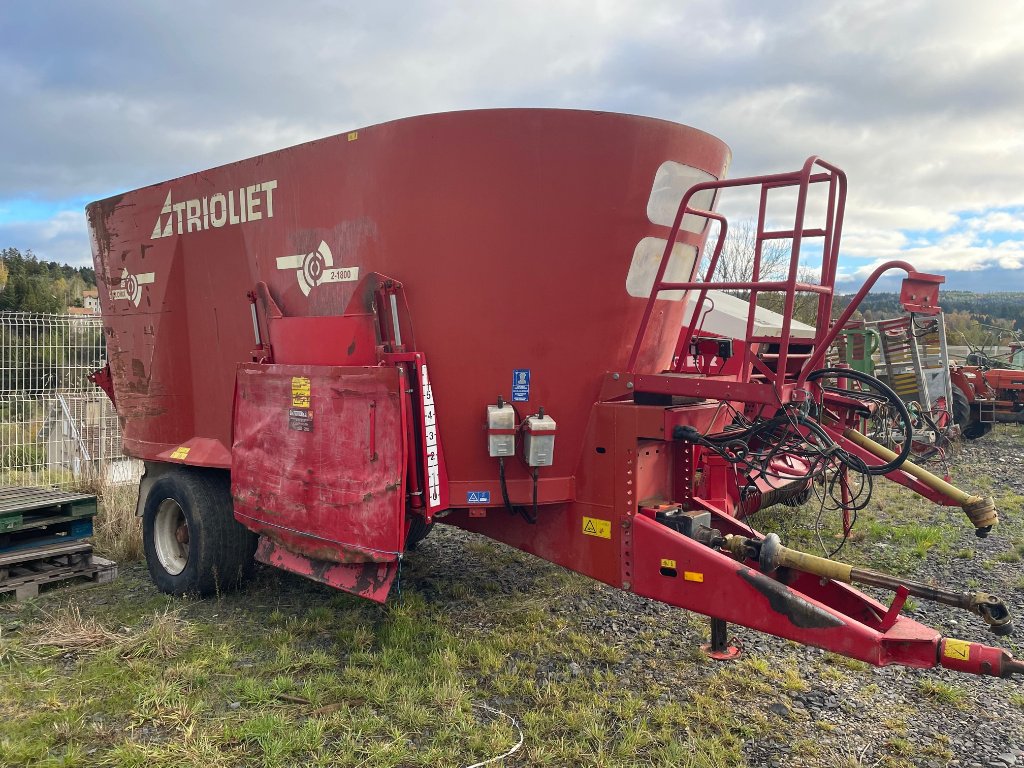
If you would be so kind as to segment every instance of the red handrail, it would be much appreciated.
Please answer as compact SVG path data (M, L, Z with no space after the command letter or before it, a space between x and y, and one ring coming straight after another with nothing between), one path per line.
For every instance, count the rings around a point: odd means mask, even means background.
M676 342L673 370L678 370L694 333L709 290L743 290L751 292L746 329L747 340L762 339L754 334L757 295L772 292L784 294L783 320L779 342L779 353L774 371L755 357L748 344L745 349L742 380L747 381L754 367L776 386L785 381L793 314L797 292L816 294L818 299L816 332L812 339L800 339L801 343L813 345L813 359L819 359L827 346L822 344L830 337L829 326L846 196L846 175L839 168L812 155L799 170L786 173L707 182L695 185L686 192L679 205L629 359L628 371L633 373L660 293L667 290L699 291L691 323L682 327ZM728 230L727 220L720 214L690 207L690 201L695 195L706 190L717 190L744 186L760 188L755 246L750 281L713 281ZM695 278L700 264L699 252L691 270L690 279L684 282L667 282L665 275L673 249L679 238L683 218L688 214L719 222L718 239L702 281ZM769 191L793 187L798 190L792 229L767 230L765 221ZM788 271L784 280L760 280L763 244L768 240L792 239ZM818 283L809 283L798 279L801 244L805 238L821 238L823 242L821 277ZM825 226L816 228L805 228L805 214L811 185L827 185ZM802 381L810 369L804 366L798 378Z

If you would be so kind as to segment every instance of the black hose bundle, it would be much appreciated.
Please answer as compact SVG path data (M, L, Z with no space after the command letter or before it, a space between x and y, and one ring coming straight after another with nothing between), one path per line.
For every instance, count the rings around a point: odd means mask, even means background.
M733 408L733 423L719 434L704 434L690 426L676 426L672 438L704 446L742 472L746 489L754 489L760 479L773 490L792 487L802 479L805 487L812 487L820 505L816 523L822 548L826 549L820 535L821 519L826 512L837 511L844 514L843 541L829 556L841 549L856 519L856 513L866 507L871 498L874 476L886 474L898 468L910 456L913 434L912 420L906 406L896 393L873 376L849 369L827 368L812 372L807 380L816 384L821 398L807 398L804 402L783 404L772 417L748 419ZM843 423L851 412L863 422L865 434L878 442L901 445L894 459L873 465L838 444L823 427L821 423ZM790 472L782 473L773 468L773 461L783 456L791 456L801 460L807 468L802 478Z

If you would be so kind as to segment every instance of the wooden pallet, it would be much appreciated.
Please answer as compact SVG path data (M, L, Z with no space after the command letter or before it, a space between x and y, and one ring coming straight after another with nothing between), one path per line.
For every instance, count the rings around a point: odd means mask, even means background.
M44 523L11 531L0 532L0 556L20 550L31 549L50 544L65 543L90 537L93 533L93 522L91 518L51 517Z
M62 520L94 516L97 511L96 495L77 494L48 488L6 487L0 489L0 533L45 525L54 519Z
M92 546L81 542L68 542L48 545L31 549L0 554L0 594L13 592L16 602L38 596L40 585L85 577L97 584L109 583L117 577L117 564L92 554Z

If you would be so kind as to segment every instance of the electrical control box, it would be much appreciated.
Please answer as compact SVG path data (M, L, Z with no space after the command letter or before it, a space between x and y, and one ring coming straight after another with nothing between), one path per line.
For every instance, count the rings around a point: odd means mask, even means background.
M515 442L516 420L514 408L508 403L499 405L487 405L488 452L490 457L504 457L513 456L515 452Z
M531 415L525 420L523 428L523 458L526 464L532 467L550 466L553 462L553 457L556 428L556 422L549 416L543 415Z

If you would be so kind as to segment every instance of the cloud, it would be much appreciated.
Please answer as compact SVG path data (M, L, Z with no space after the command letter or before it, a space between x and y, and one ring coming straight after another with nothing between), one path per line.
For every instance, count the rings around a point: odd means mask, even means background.
M998 242L978 241L972 232L966 231L949 234L928 245L894 249L878 254L878 258L859 268L853 273L862 280L878 265L888 260L905 260L921 271L943 274L978 271L994 267L1010 270L1024 268L1024 242L1013 240ZM1011 283L998 286L1003 290L1021 290L1019 277Z
M93 266L84 213L79 209L58 211L44 219L16 221L0 221L0 243L5 247L14 247L24 252L31 250L42 260L55 261L76 266Z
M0 18L0 99L6 115L0 126L0 201L33 198L72 211L69 200L94 199L344 130L417 113L496 106L580 107L640 113L690 124L720 136L733 147L732 176L794 169L810 154L819 154L846 170L850 178L844 251L853 259L877 260L896 253L939 262L933 241L962 227L965 211L982 217L969 227L1013 240L1024 228L1014 217L1024 206L1024 24L1013 4L866 0L829 3L692 0L466 2L306 3L301 10L269 0L215 3L186 0L168 5L114 0L103 3L12 3ZM70 232L50 233L41 223L2 224L0 237L38 237L34 249L59 254L84 246L84 222L77 247ZM951 240L964 264L1013 263L1018 254L1008 245L986 258L979 240L962 246Z

